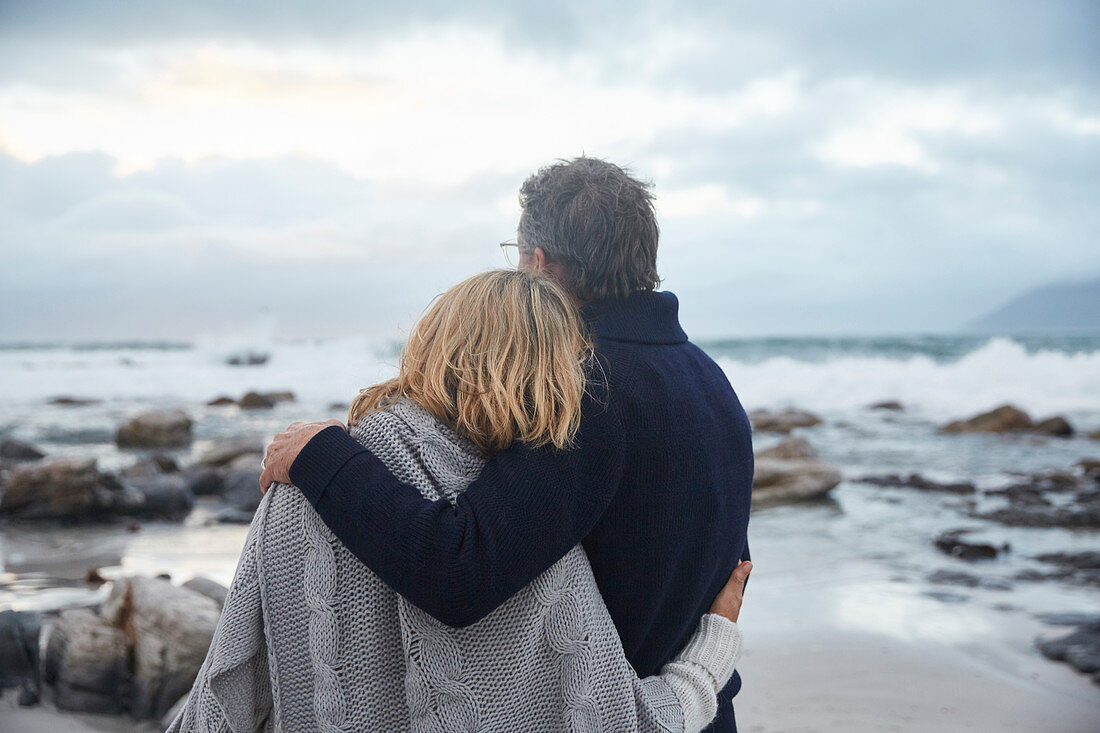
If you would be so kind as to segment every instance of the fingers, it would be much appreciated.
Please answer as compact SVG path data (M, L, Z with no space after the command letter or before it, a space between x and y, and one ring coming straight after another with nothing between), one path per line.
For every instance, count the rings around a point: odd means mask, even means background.
M271 469L265 466L265 467L259 478L259 482L262 494L266 492L274 481Z
M741 561L732 573L726 583L720 591L711 606L710 612L723 616L734 622L738 620L740 608L742 604L744 583L752 569L751 561Z

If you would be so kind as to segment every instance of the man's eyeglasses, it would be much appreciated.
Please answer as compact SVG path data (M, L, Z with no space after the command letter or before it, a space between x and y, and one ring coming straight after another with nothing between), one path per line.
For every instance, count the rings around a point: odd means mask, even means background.
M519 268L520 258L520 246L514 238L500 243L500 246L509 265L515 268Z

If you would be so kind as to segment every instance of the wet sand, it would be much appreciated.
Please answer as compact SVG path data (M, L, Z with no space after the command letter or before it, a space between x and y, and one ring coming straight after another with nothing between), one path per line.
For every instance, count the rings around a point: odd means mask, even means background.
M1039 733L1094 733L1100 729L1100 689L1070 669L1049 665L1038 680L1026 680L980 663L950 648L934 644L910 645L887 636L842 632L827 636L802 634L781 646L749 641L740 668L744 684L734 703L740 733L809 733L813 731L967 732L1024 731Z
M1040 733L1093 733L1100 728L1100 690L1071 670L1051 664L1032 681L975 661L966 654L935 644L910 645L880 634L820 630L814 633L801 633L780 644L764 643L759 632L746 631L748 645L740 667L745 685L734 701L739 732L746 733L809 733L815 731L887 731L905 733L931 733L1013 731ZM96 731L149 733L158 727L137 725L119 717L63 714L45 707L21 709L14 706L15 695L9 691L0 701L0 733L83 733Z

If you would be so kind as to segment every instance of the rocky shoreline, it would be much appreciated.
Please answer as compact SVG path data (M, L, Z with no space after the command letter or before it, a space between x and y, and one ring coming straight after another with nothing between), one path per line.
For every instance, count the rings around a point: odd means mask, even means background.
M33 705L41 701L65 711L126 715L137 720L162 720L188 688L205 654L226 588L201 576L178 586L163 578L129 575L112 581L108 598L96 606L44 613L7 611L0 614L0 686L18 690L20 704ZM832 502L831 493L845 481L882 490L941 496L962 523L945 526L929 543L943 556L968 565L928 571L922 578L934 586L954 587L937 596L948 603L963 589L1009 590L1016 583L1054 582L1084 589L1100 589L1100 551L1069 549L1026 554L1035 564L1009 578L985 576L980 569L986 563L1021 551L1012 543L986 540L979 530L995 527L1089 531L1100 529L1100 462L1090 455L1063 470L1016 474L1009 483L991 487L970 479L942 481L916 472L851 475L821 457L811 441L829 420L805 410L753 410L754 431L765 445L755 453L753 509ZM114 440L134 461L116 471L102 471L94 458L53 457L35 445L9 438L0 441L0 522L65 527L90 523L137 532L144 522L184 522L201 502L209 523L248 523L261 498L258 486L263 443L246 439L220 440L190 461L177 457L192 441L192 418L182 410L146 412L118 425ZM1035 637L1034 646L1046 658L1066 664L1100 685L1100 617L1067 613L1051 623L1072 627L1060 637ZM1080 433L1064 418L1035 420L1007 406L940 427L945 440L967 440L960 436L975 432L1055 441ZM294 398L289 392L215 398L206 405L262 411ZM888 420L906 409L899 402L889 401L867 406ZM64 396L53 403L78 410L90 401ZM91 568L88 583L103 582Z

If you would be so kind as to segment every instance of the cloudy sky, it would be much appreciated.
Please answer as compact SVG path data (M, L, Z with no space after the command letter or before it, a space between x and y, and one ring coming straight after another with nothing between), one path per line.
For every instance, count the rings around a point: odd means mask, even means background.
M951 331L1028 287L1100 274L1100 8L1096 2L624 2L407 2L246 3L0 0L0 340L185 338L267 325L283 335L396 334L439 290L471 273L503 263L496 243L515 234L521 180L542 164L584 153L614 160L655 183L662 232L660 270L692 336Z

